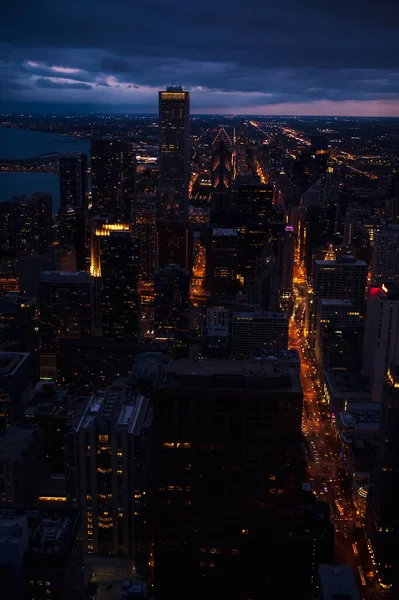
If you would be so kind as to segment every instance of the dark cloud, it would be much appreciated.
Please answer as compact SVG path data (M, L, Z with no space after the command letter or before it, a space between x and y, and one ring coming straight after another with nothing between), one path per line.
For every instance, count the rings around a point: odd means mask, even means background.
M56 81L51 80L46 78L40 78L35 81L35 85L40 88L65 89L91 90L92 86L88 84L79 82L68 82L60 80Z
M10 82L8 89L18 101L26 87L59 89L62 102L62 89L93 90L93 103L102 101L100 94L129 93L135 107L147 102L152 111L156 106L156 89L173 81L193 90L193 106L204 107L250 106L327 101L399 101L399 36L397 0L381 0L375 2L360 0L336 0L332 3L318 0L282 0L278 2L251 0L232 0L227 4L204 0L197 6L182 0L174 0L173 7L163 0L134 4L129 0L99 3L94 0L69 0L68 7L50 0L38 0L34 3L16 0L6 10L0 24L0 61L0 77ZM71 70L64 75L69 82L54 83L55 67ZM112 101L123 105L128 100L113 94ZM150 88L144 99L145 87Z

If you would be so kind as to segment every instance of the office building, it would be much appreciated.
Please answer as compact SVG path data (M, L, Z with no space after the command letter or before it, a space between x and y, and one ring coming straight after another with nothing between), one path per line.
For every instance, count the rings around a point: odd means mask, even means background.
M58 507L52 508L25 507L0 507L0 564L7 568L9 588L11 592L9 598L46 600L52 598L59 600L84 600L85 594L83 563L83 552L81 532L81 512L74 508Z
M263 184L259 183L247 184L244 183L239 185L238 190L238 203L239 211L245 213L251 213L261 217L269 216L272 209L273 197L273 185Z
M172 339L181 337L188 329L189 303L189 290L190 280L189 271L180 267L179 265L170 264L160 269L156 269L154 280L154 295L155 303L154 326L156 339Z
M233 170L233 164L232 160L233 152L233 145L231 140L223 126L219 130L212 144L211 182L212 186L212 209L213 213L220 214L228 213L231 209Z
M44 354L56 352L60 339L81 339L87 336L91 335L93 319L93 282L89 273L84 272L43 271L41 275L39 286L40 310L40 323L41 349Z
M154 414L152 441L152 463L151 520L155 570L155 594L160 600L170 597L171 586L175 598L256 598L281 591L281 578L286 571L290 554L292 534L291 521L283 519L281 514L292 515L298 497L299 479L302 472L300 455L302 392L296 367L276 361L199 360L181 359L167 364L165 376L153 390ZM175 576L174 567L179 564L179 578Z
M273 312L277 312L279 305L279 284L281 271L278 257L272 245L268 244L264 246L256 260L255 274L252 282L247 287L248 297L252 303L260 305L263 311Z
M327 139L323 136L311 136L311 145L310 149L311 157L311 162L310 166L311 176L314 181L320 178L324 178L326 176L328 156L328 148Z
M44 482L43 455L43 448L42 431L38 426L28 427L22 427L18 425L12 425L0 434L0 507L6 503L17 505L36 504L40 489Z
M279 291L280 303L291 300L293 288L294 257L296 241L296 237L292 226L287 225L284 231L279 233L277 236L277 253L280 271L279 284Z
M382 403L381 425L374 477L374 484L371 491L371 497L367 509L367 521L368 533L373 553L372 555L378 574L379 583L384 590L390 590L397 587L399 583L399 528L395 496L398 484L399 470L399 370L398 363L391 363L384 384Z
M360 600L360 597L357 588L353 570L350 566L327 564L319 564L318 571L319 593L317 597L320 600L335 600L340 598L347 600Z
M39 284L42 271L77 271L77 265L75 248L71 245L65 246L57 246L51 247L39 253L23 254L18 257L17 270L20 291L24 297L39 298Z
M159 128L160 132L159 143L159 200L161 213L163 218L188 219L188 190L190 174L190 144L189 127L190 105L190 94L178 86L169 86L167 90L159 92Z
M61 155L60 154L59 161L60 198L60 207L62 210L75 209L87 209L87 203L88 188L87 179L87 155L83 153L70 153Z
M229 309L222 307L215 306L217 307L211 307L207 308L206 325L207 328L216 327L220 327L218 326L229 328L230 317L229 316Z
M24 423L30 426L34 425L39 426L43 437L43 458L45 465L49 467L52 474L63 474L65 470L65 439L73 420L88 397L77 392L77 388L60 387L53 382L45 381L38 381L29 399L29 403L24 412Z
M343 299L352 301L360 310L363 314L365 297L367 270L367 266L365 262L356 260L351 256L342 255L334 260L315 260L313 276L313 289L314 293L317 298L333 299Z
M36 192L29 199L25 196L14 196L9 202L2 202L2 220L4 219L3 231L4 235L3 239L7 245L7 249L13 249L19 253L24 252L29 253L47 248L53 240L52 213L52 201L51 194L40 192Z
M34 365L31 354L27 353L5 352L0 352L0 430L8 427L12 424L22 420L24 411L28 401L28 397L32 386L35 374L34 369Z
M192 263L192 256L193 238L192 229L187 221L158 221L156 225L156 268L162 268L169 264L177 264L186 269L191 269Z
M36 303L32 298L24 298L17 294L6 294L0 297L0 348L9 352L24 352L36 353L38 350L39 342L37 330Z
M399 285L399 225L391 225L384 229L376 233L374 239L374 246L372 258L372 277L371 286L377 286L381 284L390 285Z
M238 272L238 233L236 228L223 228L210 226L207 232L206 273L206 283L208 291L217 298L227 297L234 298L238 288L237 278Z
M363 316L357 306L349 300L327 299L316 299L315 357L321 373L325 367L344 367L354 370L361 367L361 358L363 338L364 322Z
M330 414L335 415L345 410L345 406L347 402L360 403L372 403L372 398L369 378L361 374L357 371L351 371L342 367L326 367L323 372L323 388L324 396L329 408Z
M114 340L132 341L138 333L139 329L138 263L138 253L137 242L130 231L110 231L107 235L98 237L100 244L101 284L101 322L103 335L109 339Z
M387 287L383 284L381 288L371 288L369 297L367 301L366 310L363 355L363 372L370 377L373 397L373 401L381 402L384 383L389 364L393 362L399 362L399 290L394 287Z
M99 214L114 215L116 218L130 223L135 191L136 165L135 154L126 143L113 140L92 140L91 147L92 200L92 214Z
M87 270L88 264L88 211L84 208L72 208L59 209L58 214L58 240L62 247L73 247L75 252L76 270Z
M155 209L149 208L133 209L132 226L132 232L138 243L138 275L141 283L153 283L156 254L156 214Z
M69 434L67 445L67 474L69 499L77 504L82 510L84 526L83 538L86 552L93 553L135 556L136 560L144 559L148 549L146 536L148 483L149 433L152 416L148 395L150 389L157 377L166 357L160 354L151 353L139 355L127 380L120 378L106 391L99 392L90 398L78 416Z
M248 359L258 357L262 355L264 349L288 350L288 319L286 313L280 313L264 312L256 309L252 312L235 312L232 316L231 345L231 353L233 358Z

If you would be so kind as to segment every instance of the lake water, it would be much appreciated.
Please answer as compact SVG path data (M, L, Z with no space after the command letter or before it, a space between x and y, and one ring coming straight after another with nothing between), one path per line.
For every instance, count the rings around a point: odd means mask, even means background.
M0 128L0 158L14 159L28 158L51 152L81 152L90 153L90 140L75 138L60 137L55 134L15 129ZM8 200L14 195L23 195L30 196L36 191L51 192L53 200L53 212L57 211L59 204L59 176L57 172L32 172L0 171L0 201Z

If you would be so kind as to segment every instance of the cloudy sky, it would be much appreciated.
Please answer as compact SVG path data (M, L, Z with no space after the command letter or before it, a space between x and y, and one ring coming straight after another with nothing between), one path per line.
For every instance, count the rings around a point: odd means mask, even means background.
M69 111L86 110L103 112L155 112L157 108L157 91L174 82L191 91L192 113L346 115L399 116L399 0L199 0L96 0L9 0L0 22L0 110L20 109Z

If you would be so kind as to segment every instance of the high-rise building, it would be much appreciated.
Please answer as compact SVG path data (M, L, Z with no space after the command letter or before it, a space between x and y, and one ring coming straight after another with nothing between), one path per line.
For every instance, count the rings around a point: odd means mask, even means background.
M159 91L159 127L160 131L159 148L159 199L164 217L168 217L180 219L188 219L188 191L190 172L190 147L189 126L190 104L190 93L183 91L182 87L172 86L165 91Z
M157 268L162 268L168 264L177 264L186 269L191 269L192 263L192 248L193 244L192 229L187 221L158 221L156 225L156 264Z
M225 296L234 298L238 288L237 276L238 274L238 233L236 228L224 228L211 226L207 232L206 273L207 288L209 292L217 297Z
M41 192L33 193L31 199L24 196L14 196L10 201L2 203L2 221L4 221L2 228L4 235L3 240L8 244L8 248L16 250L18 252L25 252L29 253L47 248L53 240L52 213L52 199L51 194Z
M35 353L38 349L38 336L36 330L37 325L36 316L36 302L31 298L24 298L16 294L6 294L0 297L0 349L12 352L26 352Z
M59 156L60 203L60 207L62 210L87 208L87 196L88 192L87 175L87 155L83 153L70 153Z
M373 401L380 402L382 398L383 387L388 367L392 362L399 363L399 289L383 285L381 288L371 288L369 297L366 306L363 358L363 372L370 377Z
M92 195L92 214L99 214L114 215L118 219L130 222L135 188L136 168L135 155L127 143L111 140L92 140L91 151Z
M360 597L357 588L353 570L351 566L328 564L320 564L318 570L319 595L318 596L319 600L333 600L341 598L347 600L360 600Z
M215 306L217 307L211 307L207 308L206 327L210 328L215 327L220 327L218 326L229 328L229 322L230 320L229 315L229 311L226 307L221 307Z
M17 271L20 291L24 297L30 297L38 299L39 293L39 282L42 271L77 271L75 248L71 245L68 246L54 246L40 253L24 254L18 257Z
M180 267L179 265L171 264L155 271L154 286L155 310L154 320L155 334L158 339L178 337L188 330L189 302L189 290L190 282L189 271Z
M41 430L38 426L28 427L22 427L18 425L12 425L5 430L0 437L0 507L6 503L10 503L14 505L36 505L41 486L44 482L43 455L43 435Z
M139 263L138 268L139 278L141 283L148 283L153 282L156 253L156 213L155 209L149 208L140 208L133 210L132 227L133 234L137 240L138 246Z
M79 270L87 270L88 264L88 250L87 246L88 236L88 211L84 208L65 208L58 211L58 242L64 247L73 246L75 252L76 268Z
M328 148L327 139L323 136L311 136L311 145L310 149L311 155L311 176L314 182L315 181L320 178L324 178L326 176L328 155Z
M370 496L366 514L368 533L372 548L380 585L385 590L398 589L399 581L399 527L395 494L398 487L399 476L399 362L390 364L384 384L380 432L375 468L374 483L369 493Z
M391 225L381 231L376 233L374 239L374 245L372 261L372 278L371 285L373 286L394 284L399 285L399 225Z
M4 352L0 352L0 430L8 427L12 424L22 420L34 379L34 366L31 354L27 353Z
M101 319L103 335L109 339L131 341L137 334L139 330L138 264L138 253L137 242L130 231L110 231L108 236L99 237L101 248Z
M259 183L255 183L253 184L240 184L238 190L238 204L240 212L249 213L253 213L258 216L262 217L267 216L269 217L272 209L273 197L273 186Z
M137 358L127 379L120 378L108 390L97 393L88 400L84 408L78 415L69 434L67 445L67 474L69 499L82 509L84 528L83 536L85 549L88 553L123 554L133 556L138 560L143 560L149 547L146 538L148 480L149 436L152 414L148 395L151 387L160 375L163 362L168 359L165 355L154 353L143 353Z
M302 469L299 449L301 436L302 392L296 368L283 364L275 369L275 361L199 360L181 359L169 363L165 377L153 390L154 412L152 443L151 518L155 571L155 593L158 599L169 598L171 588L175 598L259 598L281 591L281 578L286 572L292 537L291 519L296 502ZM177 579L172 566L177 564L180 568Z
M231 200L233 172L232 154L233 148L231 140L223 125L219 130L212 144L211 180L212 188L212 209L214 213L223 214L231 211Z
M284 232L280 232L277 237L277 253L280 271L279 284L279 289L280 303L291 299L293 290L294 255L295 251L296 237L292 226L287 225Z
M91 335L93 319L93 282L89 273L85 272L44 271L41 275L39 287L40 309L40 325L41 347L43 353L54 353L58 348L60 339L81 339L87 336Z
M252 312L235 312L232 316L231 349L231 354L233 358L249 359L261 356L263 350L273 348L277 350L287 350L288 346L288 319L286 313L278 313L264 312L256 309Z
M5 598L45 600L50 597L59 600L85 600L85 587L83 565L83 551L81 525L81 512L77 509L60 506L40 508L36 506L0 507L0 564L7 566L9 596L6 590Z

